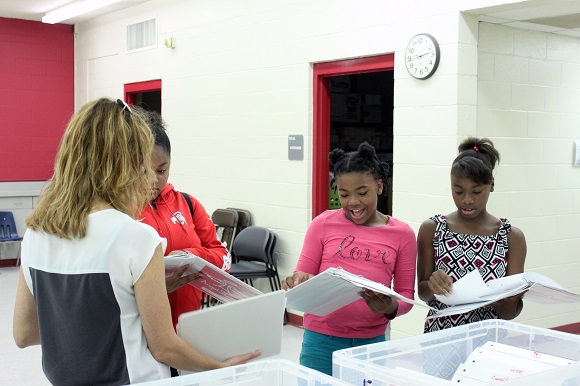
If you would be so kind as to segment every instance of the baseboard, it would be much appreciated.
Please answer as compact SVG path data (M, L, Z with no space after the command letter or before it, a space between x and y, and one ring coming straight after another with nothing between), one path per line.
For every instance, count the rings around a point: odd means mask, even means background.
M572 334L575 334L580 335L580 323L574 323L570 324L557 327L551 329L555 330Z
M287 324L294 326L294 327L303 328L303 316L289 312L287 312Z
M551 328L553 330L574 334L580 335L580 322ZM288 312L288 324L299 328L303 328L303 316Z
M17 259L4 259L0 260L0 267L12 267L16 266Z

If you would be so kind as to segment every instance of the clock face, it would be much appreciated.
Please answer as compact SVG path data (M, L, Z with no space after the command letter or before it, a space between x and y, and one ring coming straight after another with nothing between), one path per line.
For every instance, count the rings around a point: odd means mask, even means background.
M405 64L410 75L418 79L426 79L432 76L438 66L440 58L440 52L438 44L434 37L428 34L418 34L411 39L408 44L405 53Z

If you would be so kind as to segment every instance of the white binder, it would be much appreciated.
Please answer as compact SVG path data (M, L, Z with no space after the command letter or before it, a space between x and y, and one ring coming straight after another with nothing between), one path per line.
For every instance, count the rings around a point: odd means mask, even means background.
M224 360L230 357L250 352L256 349L261 349L262 353L257 359L280 354L281 348L285 302L285 291L281 290L234 301L183 314L179 316L177 328L178 335L196 349L201 352L218 360Z

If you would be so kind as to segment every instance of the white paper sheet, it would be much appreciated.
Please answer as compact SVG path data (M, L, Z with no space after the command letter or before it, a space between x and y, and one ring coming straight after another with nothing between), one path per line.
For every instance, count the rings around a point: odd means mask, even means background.
M439 295L435 295L436 299L445 304L450 306L465 304L482 302L488 300L497 299L497 295L502 296L509 293L517 293L529 287L529 283L523 279L520 275L507 276L503 278L492 280L485 283L482 278L478 270L473 270L453 284L453 291L447 296Z
M478 271L474 270L454 283L452 293L448 296L434 295L438 300L450 307L438 311L427 319L464 313L490 304L502 299L525 292L524 299L543 304L559 304L580 303L580 295L570 292L553 280L536 272L527 272L492 280L484 283Z
M560 357L544 353L538 351L534 351L512 346L496 342L488 341L482 346L484 349L496 351L512 355L545 363L551 365L558 366L562 366L575 363L575 361L570 359Z

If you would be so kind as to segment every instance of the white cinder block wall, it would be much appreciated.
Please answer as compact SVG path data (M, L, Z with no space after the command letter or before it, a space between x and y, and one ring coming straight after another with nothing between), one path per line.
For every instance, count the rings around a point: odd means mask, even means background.
M573 167L574 140L580 138L580 39L547 33L515 29L480 22L479 30L477 135L492 137L503 157L496 175L495 191L490 198L489 212L508 217L513 224L525 232L528 248L526 268L546 275L575 292L580 292L580 283L576 274L580 269L580 168ZM580 322L579 307L545 306L528 302L517 321L544 327L549 327Z
M486 125L477 115L491 109L480 105L482 80L478 81L478 56L495 57L494 51L478 52L478 25L476 17L459 15L456 2L434 2L427 0L412 3L378 0L359 2L344 0L252 0L151 0L140 5L76 25L76 107L100 96L122 97L124 84L155 79L162 79L162 107L173 145L171 180L177 187L198 197L209 212L228 206L246 208L252 212L255 224L272 228L279 236L279 259L282 275L290 274L295 266L311 216L312 140L312 63L395 52L394 160L395 164L393 210L396 217L408 222L416 231L423 220L437 212L447 213L453 209L449 188L449 165L455 155L457 143L466 135L488 135L497 138L499 148L514 150L511 119L501 114L514 108L495 107L499 114L489 114L504 125ZM504 162L498 172L498 188L490 208L495 214L509 216L538 246L529 268L541 268L546 255L538 250L554 244L563 253L568 242L570 253L579 242L569 235L559 244L562 234L551 231L558 219L569 219L563 213L547 212L542 218L551 224L550 233L542 233L528 224L540 224L541 203L512 213L511 201L522 202L516 194L510 201L511 192L563 193L565 185L579 175L563 164L554 178L548 166L529 156L518 162L519 153L505 151ZM430 32L440 42L442 59L436 74L426 82L411 79L404 68L402 54L409 39L419 32ZM156 48L128 54L124 47L126 25L156 17L159 42ZM409 314L393 322L393 338L421 334L425 311L416 308ZM301 133L305 140L305 161L287 161L287 136ZM563 315L548 321L528 313L519 320L554 326L572 322ZM572 263L572 253L561 254L549 274L563 281L563 270L559 268L566 258ZM507 172L519 162L527 175L516 178ZM176 37L176 49L163 47L163 37ZM562 149L548 149L540 146L545 157L556 157ZM580 205L578 185L572 194L576 214ZM518 129L520 140L533 144L532 136ZM503 82L487 79L490 87ZM532 166L546 168L536 174ZM556 140L547 128L544 135ZM512 53L501 53L506 57L519 57ZM520 88L522 96L531 94ZM501 94L492 99L507 98Z

